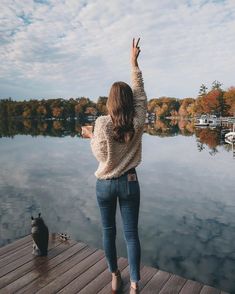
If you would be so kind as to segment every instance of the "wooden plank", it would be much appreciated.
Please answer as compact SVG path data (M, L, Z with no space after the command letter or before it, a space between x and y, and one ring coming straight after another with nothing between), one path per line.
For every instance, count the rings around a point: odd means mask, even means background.
M30 250L32 253L32 242L30 242L24 245L20 250L14 251L12 252L14 253L8 252L8 253L5 257L1 258L0 263L0 268L1 268L15 261L19 258L29 253Z
M87 246L81 250L76 253L70 257L66 259L60 264L55 267L44 274L40 275L39 278L36 279L26 286L16 293L32 294L31 293L38 291L57 278L67 271L72 267L96 251L96 249L91 249ZM68 254L69 249L64 252Z
M31 270L35 268L35 269L41 264L42 264L47 261L59 254L61 250L65 250L68 246L68 243L62 242L53 245L55 245L55 249L58 245L58 249L57 250L53 250L53 248L49 248L48 255L47 257L41 257L37 258L37 257L32 258L29 262L19 267L0 278L0 288L2 288L6 286L12 282L19 278Z
M74 266L71 267L71 268L51 282L37 292L38 294L41 293L47 294L50 293L54 293L65 287L67 285L73 280L80 275L94 264L96 264L98 261L104 257L104 254L102 250L98 249L93 253L83 260Z
M28 242L32 239L31 234L29 234L24 237L14 241L15 242L6 245L0 248L0 257L8 252L13 250L17 248L19 246L23 245L23 244Z
M220 290L207 285L204 285L200 293L201 294L220 294Z
M47 257L34 257L28 262L19 267L0 278L0 288L2 288L13 282L23 276L29 272L33 269L36 269L41 265L45 263L46 265L48 261L49 260L59 254L63 251L67 249L69 245L64 243L65 242L61 242L57 244L56 243L54 248L49 249ZM29 256L33 255L29 253Z
M151 267L147 266L143 266L143 268L141 270L141 280L139 282L139 289L142 290L154 275L157 273L158 269Z
M160 291L159 294L174 294L179 293L183 286L186 282L187 281L186 279L179 276L173 274L168 280Z
M158 271L147 284L143 289L141 292L141 294L148 294L155 293L153 294L160 292L160 291L164 285L169 279L171 276L171 274L167 272L160 270L158 270Z
M140 278L139 284L140 290L143 289L150 279L156 274L158 270L144 265L142 262L140 265ZM125 277L125 285L123 288L123 293L127 293L129 294L130 290L131 283L130 282L130 268L128 265L128 271L124 277Z
M108 268L106 259L103 250L91 248L86 244L82 242L70 241L63 241L55 234L50 234L48 256L46 257L35 257L32 253L32 239L31 234L24 237L12 243L0 248L0 293L16 293L20 294L43 293L72 293L91 294L95 293L102 294L109 294L111 291L111 282L112 276ZM188 280L182 277L152 267L144 266L141 262L141 279L139 283L140 290L142 294L149 294L153 293L166 294L230 294L223 291L200 283L192 280ZM118 263L124 284L122 291L123 294L129 294L130 282L128 259L119 256Z
M101 273L106 269L107 269L107 264L106 259L104 256L102 259L97 262L92 266L80 275L73 280L57 293L65 294L70 293L68 294L80 293L80 292L85 286L91 282Z
M111 293L111 287L112 275L108 268L100 274L90 283L86 286L80 291L79 290L79 294L94 294L94 292L96 293L101 289L108 284L110 288L109 289L109 293ZM118 267L120 271L127 267L128 263L127 259L122 257L119 257L117 263L118 261Z
M18 250L22 250L23 248L29 244L32 244L32 238L28 240L29 241L22 244L18 244L20 245L16 247L9 251L4 254L3 253L0 257L0 261L1 260L9 255L14 253L18 251Z
M35 260L40 260L45 261L40 264L38 264L38 262L36 267L31 267L31 271L28 272L23 275L6 286L7 287L2 288L3 291L8 291L6 292L14 293L19 290L26 285L36 278L41 275L45 275L47 272L49 268L50 264L50 262L53 258L51 256L47 257L40 257ZM64 251L66 251L76 243L75 241L71 241L69 242L71 243L67 244L62 243L56 247L56 251L54 247L54 252L56 252L56 257L61 255Z
M8 265L1 269L0 270L0 288L2 285L2 281L6 278L4 277L7 273L9 276L9 273L13 271L15 272L16 269L19 268L25 264L30 261L33 261L33 264L36 266L38 263L43 262L46 260L46 257L42 257L38 259L38 258L32 255L32 250L30 250L30 252L26 255L21 258L18 259L14 262L12 262ZM54 247L55 247L62 243L62 241L54 236L51 236L49 240L48 249L49 249L48 254L51 254L50 250Z
M180 294L189 294L187 293L199 294L203 286L203 285L195 281L191 280L187 280L187 281L182 288L180 292Z

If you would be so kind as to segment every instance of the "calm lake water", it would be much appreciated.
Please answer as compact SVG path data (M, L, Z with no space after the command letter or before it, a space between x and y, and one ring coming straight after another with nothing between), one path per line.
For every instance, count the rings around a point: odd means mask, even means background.
M136 168L141 190L141 198L139 224L139 232L142 249L142 263L192 279L235 293L235 162L232 151L222 146L213 147L199 142L194 133L189 136L173 134L169 137L165 136L151 135L151 131L143 134L143 150L142 163ZM102 236L100 215L96 200L95 190L96 178L94 173L97 168L98 163L92 154L89 140L76 136L53 137L49 136L16 135L11 138L4 137L0 138L0 202L0 247L30 233L31 214L35 215L41 212L51 232L67 232L74 240L81 240L92 246L102 249ZM123 233L119 206L117 206L117 246L118 256L127 256Z

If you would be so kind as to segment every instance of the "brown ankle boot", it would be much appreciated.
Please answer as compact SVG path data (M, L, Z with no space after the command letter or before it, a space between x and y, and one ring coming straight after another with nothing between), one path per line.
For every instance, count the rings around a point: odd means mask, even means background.
M136 289L131 286L130 287L130 292L128 293L133 294L139 294L140 293L139 288L139 287L138 285Z
M116 291L120 290L121 287L123 283L121 276L121 274L119 270L118 270L116 274L114 274L116 275L112 274L112 293L116 293Z

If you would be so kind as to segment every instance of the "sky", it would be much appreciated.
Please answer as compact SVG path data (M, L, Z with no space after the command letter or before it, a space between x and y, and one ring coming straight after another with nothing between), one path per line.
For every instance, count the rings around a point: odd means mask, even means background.
M225 90L231 86L235 86L234 76L235 53L235 0L214 1L210 0L134 0L130 1L122 0L112 0L108 1L98 0L89 1L81 0L0 0L0 12L0 98L6 98L10 97L15 100L21 100L55 98L62 98L67 99L85 96L96 102L99 96L107 96L113 81L123 81L130 84L130 50L133 37L140 38L140 44L139 66L142 71L145 89L148 99L164 96L180 98L191 97L196 97L202 82L210 88L213 81L217 80L221 82Z

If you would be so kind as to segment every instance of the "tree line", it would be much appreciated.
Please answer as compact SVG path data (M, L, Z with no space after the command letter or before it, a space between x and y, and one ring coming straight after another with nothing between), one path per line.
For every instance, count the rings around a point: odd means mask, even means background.
M184 98L162 97L149 99L147 107L149 113L155 113L157 117L161 118L166 117L192 117L206 113L227 116L231 116L235 115L235 87L231 87L225 91L222 88L222 84L215 80L209 90L206 85L202 84L199 90L198 96L195 98L188 97ZM39 99L33 99L21 101L14 101L12 98L0 99L0 116L3 118L14 117L27 119L33 118L37 118L41 119L48 118L64 119L69 117L72 118L79 116L90 115L103 115L107 114L106 102L108 97L100 96L96 103L88 98L84 97L66 99L60 98L37 100Z
M100 115L106 111L105 103L106 104L107 97L99 96L97 103L93 102L93 101L86 97L73 98L67 99L60 98L48 99L33 99L21 101L15 101L11 98L1 99L0 102L0 116L4 118L10 118L14 117L26 119L37 118L43 119L48 118L55 118L59 119L72 118L89 114L92 115Z
M169 116L174 117L194 117L203 114L214 114L220 116L231 116L235 115L235 87L231 87L226 91L221 88L222 84L218 81L214 81L210 89L208 89L206 85L202 84L199 90L198 96L195 98L188 97L183 99L167 97L153 98L148 103L148 111L155 113L157 117L165 117Z

